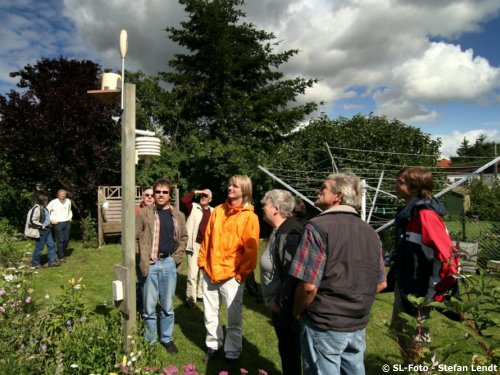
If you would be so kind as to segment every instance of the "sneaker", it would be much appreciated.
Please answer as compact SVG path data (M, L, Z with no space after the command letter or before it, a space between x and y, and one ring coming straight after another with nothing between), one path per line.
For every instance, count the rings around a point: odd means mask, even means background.
M64 258L60 258L59 261L59 263L65 263L66 261L66 259Z
M186 306L191 309L195 309L197 308L196 303L192 300L190 299L186 301Z
M197 299L197 301L202 302L203 300L203 296L198 296Z
M213 356L214 357L218 350L216 349L207 348L209 349L206 352L204 359L204 364L207 364L210 360Z
M59 263L51 263L53 264L48 264L48 267L59 267L62 265Z
M38 269L42 268L41 267L41 265L33 265L32 263L31 268Z
M167 343L161 343L167 351L168 352L172 354L176 354L178 353L178 349L176 346L173 341L171 341Z

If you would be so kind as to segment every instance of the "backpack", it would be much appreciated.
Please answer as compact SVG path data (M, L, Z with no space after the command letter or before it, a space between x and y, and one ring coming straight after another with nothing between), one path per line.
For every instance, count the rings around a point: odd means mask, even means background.
M26 237L31 238L38 238L37 233L38 235L38 230L42 229L42 226L34 222L34 218L35 210L38 209L40 210L40 218L39 222L43 222L45 214L45 212L41 206L37 204L35 204L28 212L26 216L25 232L24 233Z

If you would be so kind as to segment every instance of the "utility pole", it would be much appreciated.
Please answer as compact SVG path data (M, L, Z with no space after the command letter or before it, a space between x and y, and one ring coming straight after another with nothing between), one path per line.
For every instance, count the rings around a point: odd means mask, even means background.
M121 162L122 206L122 263L126 276L124 280L124 305L122 311L124 315L123 335L124 341L124 347L127 353L130 348L130 340L136 324L136 303L135 268L135 215L134 210L136 189L135 184L135 137L136 115L136 88L134 84L125 83L124 106L122 126L122 158Z

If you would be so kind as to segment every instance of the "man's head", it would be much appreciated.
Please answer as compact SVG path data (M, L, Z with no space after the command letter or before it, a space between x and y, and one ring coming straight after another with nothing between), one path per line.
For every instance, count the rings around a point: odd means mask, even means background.
M330 174L323 183L321 187L317 192L319 198L315 201L315 205L325 210L338 205L345 205L350 206L357 210L361 206L362 192L362 187L360 179L356 176L351 174Z
M207 189L205 189L201 191L200 196L200 206L204 208L209 206L212 200L212 194L211 190Z
M396 195L400 198L408 201L414 198L419 198L429 200L432 198L433 184L433 178L431 173L423 167L409 167L400 171L397 175L395 183L395 187Z
M64 189L59 189L57 193L57 197L60 201L64 201L67 196L67 191Z
M252 184L251 180L248 176L244 175L236 175L229 178L228 189L228 199L233 202L236 202L240 200L242 204L251 201L252 197Z
M43 194L39 194L36 196L36 200L38 204L45 207L46 206L48 202L48 198L47 195Z
M154 196L154 200L157 207L162 207L168 206L173 194L173 184L168 180L161 178L157 179L153 185Z
M149 188L145 190L144 190L142 195L141 206L149 206L153 204L154 202L154 194L153 189Z
M274 189L267 192L264 196L261 201L263 212L263 219L269 223L274 226L276 218L286 219L293 216L293 211L295 204L295 199L289 191L278 189Z

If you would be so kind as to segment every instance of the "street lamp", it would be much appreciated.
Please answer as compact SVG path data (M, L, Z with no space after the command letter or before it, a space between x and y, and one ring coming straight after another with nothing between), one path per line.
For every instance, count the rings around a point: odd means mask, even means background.
M123 92L124 92L125 70L125 58L128 48L128 38L127 31L125 30L121 30L120 37L120 52L122 60L122 68L121 73L122 71L121 80L121 89L122 93L121 98L121 108L123 111L124 101L124 97Z

